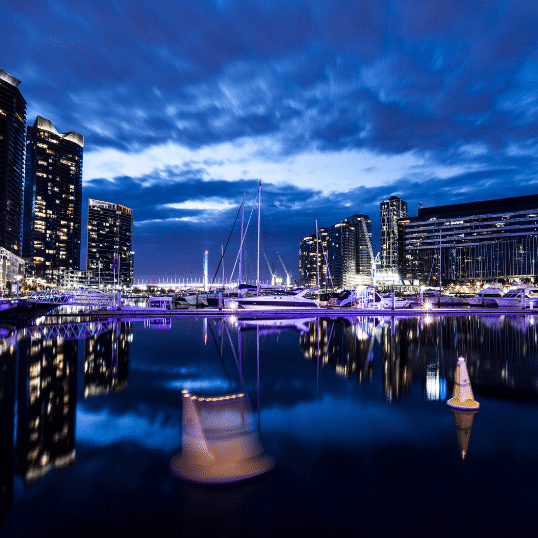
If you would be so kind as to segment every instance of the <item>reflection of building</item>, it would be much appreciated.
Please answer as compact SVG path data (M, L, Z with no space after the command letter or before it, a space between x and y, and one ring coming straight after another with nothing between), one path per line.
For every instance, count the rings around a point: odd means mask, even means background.
M304 357L321 364L329 364L337 374L347 378L355 377L360 381L366 378L371 379L373 368L373 348L376 330L374 320L370 318L359 318L352 324L345 323L342 319L338 321L323 319L318 319L316 323L309 323L309 331L301 334L300 339L300 348Z
M381 265L382 269L392 271L398 271L398 230L397 221L398 219L407 217L407 202L396 196L391 196L389 200L382 201L380 205L381 227Z
M81 240L82 174L83 136L73 132L59 133L49 119L38 116L33 126L27 129L27 152L26 163L23 256L29 259L31 269L35 274L50 279L55 278L66 269L80 270Z
M538 195L527 196L418 209L418 216L398 221L402 255L400 261L400 273L403 278L433 283L452 281L467 281L479 279L518 278L525 277L534 279L538 271ZM441 263L439 271L439 256L441 252Z
M84 397L94 396L112 391L119 391L125 388L127 384L129 370L130 348L132 337L132 331L129 323L118 322L113 330L85 340L84 385Z
M316 240L316 235L315 233L302 239L300 245L300 282L302 286L313 287L319 286L322 289L331 283L327 281L327 267L326 260L327 252L328 228L322 228L318 230L319 239ZM318 273L319 275L319 284L318 281Z
M132 243L133 221L132 209L117 204L89 199L88 212L88 232L87 269L98 275L100 283L106 286L114 286L118 281L117 275L120 274L121 286L132 286L133 280L133 258Z
M397 327L389 325L383 327L382 349L383 369L383 384L385 396L389 400L400 398L409 391L411 380L411 371L408 362L408 348L402 337L407 333L407 321L400 320L396 322L392 322L397 323Z
M4 71L0 69L0 246L21 256L21 234L23 198L23 181L26 117L26 103L18 88L20 81Z
M17 435L18 471L23 474L25 481L29 483L37 481L53 467L63 467L73 462L75 458L76 379L78 342L57 339L51 340L43 340L36 338L30 338L19 345L19 381Z
M14 458L13 449L15 409L16 359L16 336L0 339L0 456L0 521L2 521L10 509L13 501L13 476L14 472L13 465Z

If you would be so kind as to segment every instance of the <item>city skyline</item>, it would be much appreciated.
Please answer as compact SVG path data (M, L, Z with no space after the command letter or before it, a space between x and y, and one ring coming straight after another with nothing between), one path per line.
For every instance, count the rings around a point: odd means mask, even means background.
M375 251L379 250L379 203L396 195L408 202L409 216L415 216L420 202L425 207L535 194L538 57L538 7L517 2L448 5L438 2L357 2L231 3L118 2L70 3L61 1L32 4L7 3L0 29L4 38L0 67L22 82L18 87L27 104L28 125L39 115L84 137L82 253L84 266L87 201L91 197L133 208L134 278L201 276L203 251L210 250L209 271L211 281L243 196L253 204L258 180L262 180L262 247L281 274L277 251L296 280L299 275L299 242L318 227L328 227L357 212L372 219ZM225 266L227 278L237 252L239 236L237 223ZM267 267L260 263L261 279L269 279Z

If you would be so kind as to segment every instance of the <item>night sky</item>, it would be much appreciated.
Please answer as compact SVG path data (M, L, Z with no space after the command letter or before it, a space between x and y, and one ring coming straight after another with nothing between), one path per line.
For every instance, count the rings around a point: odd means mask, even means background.
M134 209L135 279L201 276L204 249L209 249L209 272L212 279L245 191L247 220L256 195L258 180L262 180L261 243L271 263L283 275L276 251L297 279L299 241L318 225L327 227L355 213L368 213L374 224L374 251L379 249L379 203L393 194L408 200L410 216L416 215L420 201L424 207L537 193L538 117L538 3L526 1L343 1L262 1L36 0L3 0L0 21L0 67L23 82L18 87L26 100L28 125L40 114L52 121L59 132L76 131L85 137L83 177L84 216L88 197L118 203ZM256 214L250 223L246 271L255 278ZM236 223L223 268L227 279L238 251L240 221ZM267 265L262 258L261 278L269 278ZM83 251L87 240L84 220Z

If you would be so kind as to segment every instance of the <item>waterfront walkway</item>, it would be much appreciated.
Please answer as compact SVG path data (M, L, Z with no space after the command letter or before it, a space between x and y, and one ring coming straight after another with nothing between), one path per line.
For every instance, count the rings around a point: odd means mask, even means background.
M114 307L104 310L97 310L71 315L97 317L101 319L122 318L122 319L155 318L162 317L166 318L197 317L220 318L254 319L258 318L271 319L315 317L356 317L360 316L381 317L396 317L401 318L423 316L482 316L521 315L534 315L535 309L509 308L488 308L476 307L428 309L366 309L331 307L313 308L238 310L210 308L170 310L153 308ZM538 316L538 308L536 312Z

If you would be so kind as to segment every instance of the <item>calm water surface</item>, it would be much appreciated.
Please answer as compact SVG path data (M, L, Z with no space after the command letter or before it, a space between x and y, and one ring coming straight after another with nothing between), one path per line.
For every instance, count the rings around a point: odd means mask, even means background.
M293 322L242 322L201 318L51 326L10 332L0 342L0 439L1 537L88 536L319 536L376 534L402 536L480 536L535 535L538 494L538 336L533 316L492 317L304 319ZM252 431L258 432L263 454L274 461L274 469L260 476L233 484L208 486L186 482L171 472L170 462L182 452L182 390L201 398L216 398L241 392L250 402ZM452 393L455 366L459 355L465 356L475 396L481 407L476 415L457 416L445 406ZM195 419L221 433L234 421L233 408L218 407L220 400L203 406Z

